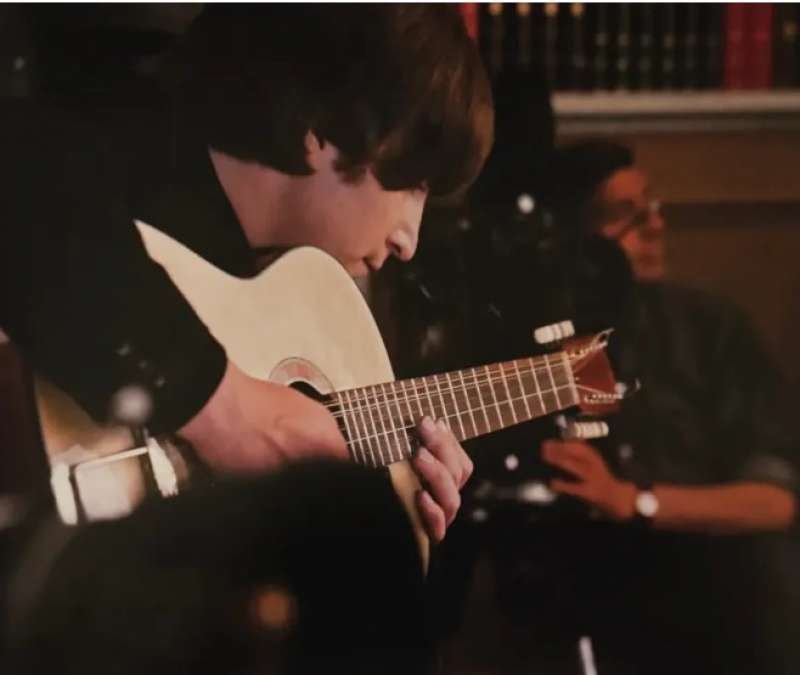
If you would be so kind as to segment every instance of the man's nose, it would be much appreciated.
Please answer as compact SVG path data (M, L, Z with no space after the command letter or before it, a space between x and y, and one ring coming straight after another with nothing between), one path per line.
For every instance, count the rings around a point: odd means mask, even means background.
M413 257L417 249L418 239L416 233L411 231L411 228L401 227L396 230L391 234L387 243L388 248L392 255L404 262L410 261Z
M660 233L664 230L665 222L661 210L661 203L657 200L652 200L648 206L648 217L646 222L647 230L653 233Z

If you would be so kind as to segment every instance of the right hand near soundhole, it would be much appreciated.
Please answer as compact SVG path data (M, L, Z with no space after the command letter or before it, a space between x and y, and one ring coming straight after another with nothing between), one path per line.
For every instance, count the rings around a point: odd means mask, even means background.
M229 361L225 373L217 389L199 413L178 431L178 435L191 443L201 460L213 469L226 472L248 473L261 471L275 467L287 461L312 457L349 458L346 443L331 413L321 404L289 387L249 377Z

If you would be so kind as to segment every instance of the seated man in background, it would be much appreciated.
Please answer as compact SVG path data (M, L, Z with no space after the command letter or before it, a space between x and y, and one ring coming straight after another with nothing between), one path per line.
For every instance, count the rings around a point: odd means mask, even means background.
M610 349L618 380L641 382L642 390L623 402L620 414L610 419L611 435L594 441L544 439L539 457L530 457L531 429L504 439L501 460L514 448L514 482L539 477L559 496L547 517L540 513L506 521L493 511L486 529L500 602L522 645L512 649L508 671L579 672L577 644L581 636L592 637L599 673L723 672L796 673L797 662L790 631L797 621L797 582L791 580L789 559L797 542L782 534L794 525L796 509L798 438L789 412L786 386L747 319L724 299L665 283L664 220L646 179L627 148L608 142L586 142L556 151L543 198L560 228L573 229L579 252L569 291L578 334L614 326ZM478 463L475 486L494 468Z
M792 523L796 509L795 472L785 453L795 451L786 427L778 424L777 410L786 402L776 398L778 376L749 323L737 310L721 299L665 283L664 237L665 223L659 204L651 195L646 175L634 165L632 153L622 146L588 143L563 149L557 157L555 172L564 188L577 185L584 231L616 243L626 255L634 280L627 297L607 298L606 322L620 330L619 375L639 376L644 390L625 404L625 415L639 420L627 459L637 466L637 480L617 481L604 470L602 458L588 443L550 441L543 450L545 460L576 477L578 482L554 481L554 490L584 500L612 519L627 521L637 516L637 481L643 482L652 494L649 518L655 528L712 532L743 532L785 529ZM555 198L554 209L565 206ZM645 456L633 452L640 445Z

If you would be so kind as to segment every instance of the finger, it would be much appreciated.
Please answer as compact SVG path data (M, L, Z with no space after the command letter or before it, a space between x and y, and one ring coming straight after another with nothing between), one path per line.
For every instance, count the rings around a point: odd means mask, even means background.
M422 519L423 525L428 536L435 542L441 542L444 538L446 530L446 518L444 512L440 506L436 503L428 492L424 490L419 490L416 495L416 505Z
M589 480L593 474L593 468L568 456L554 455L543 457L547 463L560 469L584 481Z
M455 480L444 464L432 455L426 448L421 447L415 457L412 464L436 503L441 507L444 512L446 524L449 525L455 517L460 506L461 500Z
M576 463L580 463L590 466L596 466L603 461L598 452L592 447L585 443L578 441L563 441L549 440L542 443L542 454L544 458L553 457L567 457Z
M421 421L419 428L423 444L439 461L443 463L451 475L458 488L462 487L472 472L472 462L445 423L441 420L435 424L431 418L427 417Z

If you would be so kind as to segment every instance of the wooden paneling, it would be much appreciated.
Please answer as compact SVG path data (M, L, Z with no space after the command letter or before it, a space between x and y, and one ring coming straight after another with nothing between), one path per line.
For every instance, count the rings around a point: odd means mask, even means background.
M752 132L657 134L627 139L635 149L639 163L649 174L657 191L666 203L691 203L800 202L800 131L762 131Z
M800 296L800 202L793 204L717 204L675 205L665 207L664 212L668 224L667 251L670 278L685 284L721 294L733 300L749 314L771 351L790 377L800 381L800 304L797 300Z

